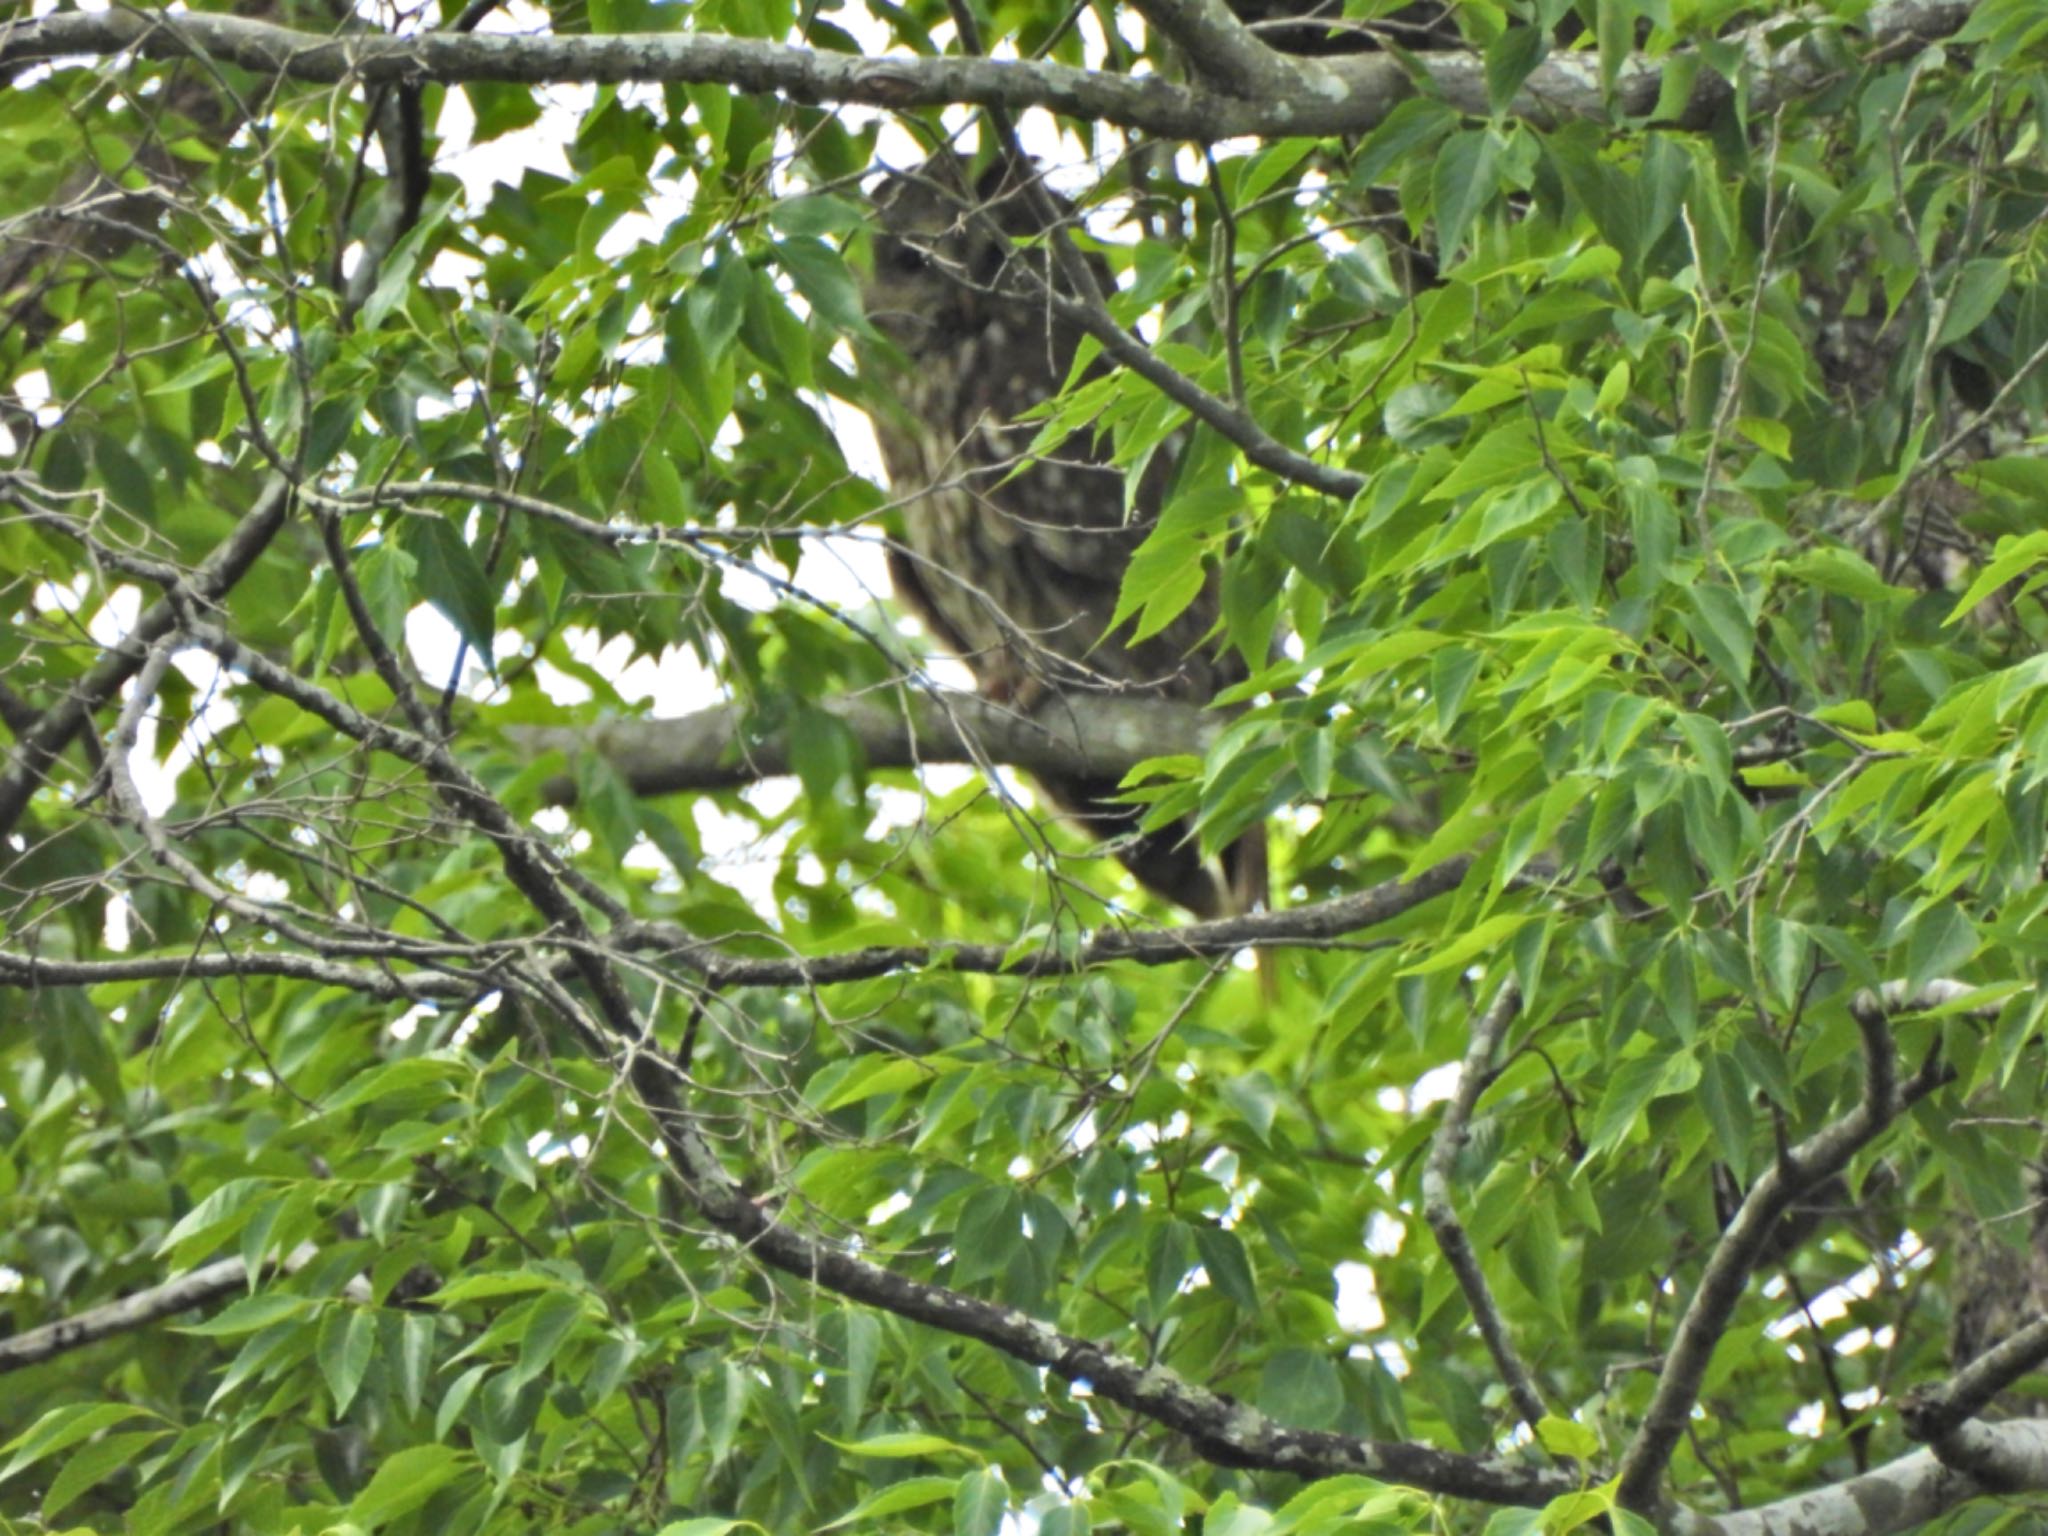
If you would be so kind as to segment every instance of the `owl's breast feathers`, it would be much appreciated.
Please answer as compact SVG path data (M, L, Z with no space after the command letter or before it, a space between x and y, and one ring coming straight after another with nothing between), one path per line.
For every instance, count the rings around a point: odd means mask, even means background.
M1124 473L1110 463L1110 445L1082 429L1049 453L1031 454L1040 424L1027 415L1056 395L1072 368L1080 333L1059 319L986 217L969 216L964 190L940 204L933 189L965 186L957 163L938 162L881 191L876 276L867 293L869 314L907 358L875 415L876 435L892 486L902 505L905 536L889 562L899 596L945 646L963 657L984 694L1024 702L1122 690L1203 701L1247 675L1238 658L1207 645L1221 608L1213 574L1184 612L1161 632L1135 644L1111 628L1126 568L1157 515L1173 465L1170 451L1157 455L1127 507ZM1134 812L1113 804L1116 783L1044 780L1052 799L1099 837L1124 840L1117 854L1144 883L1204 916L1249 905L1241 870L1221 879L1199 859L1183 828L1136 837ZM993 206L1012 235L1023 203L1013 194Z
M1108 633L1130 557L1148 533L1171 469L1171 452L1161 454L1128 507L1124 473L1110 464L1110 445L1083 429L1048 453L1030 454L1041 424L1027 415L1055 395L1070 369L1078 338L1051 324L1044 308L988 296L976 313L945 312L923 331L909 368L891 380L898 410L883 409L874 423L885 467L904 508L905 539L892 568L902 598L972 669L985 689L1009 696L1038 683L1053 689L1142 690L1197 700L1238 679L1220 675L1218 658L1200 648L1219 611L1213 580L1168 631L1133 646Z

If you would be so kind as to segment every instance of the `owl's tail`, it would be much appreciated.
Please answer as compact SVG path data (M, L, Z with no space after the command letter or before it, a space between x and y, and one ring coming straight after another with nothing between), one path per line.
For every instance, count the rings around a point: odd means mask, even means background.
M1176 824L1144 834L1136 831L1140 813L1116 801L1121 785L1109 779L1040 779L1041 787L1057 807L1096 839L1114 845L1116 856L1143 886L1203 919L1230 918L1266 908L1271 900L1267 834L1262 825L1248 831L1222 852L1220 860L1204 859L1188 825ZM1274 992L1274 976L1264 950L1257 955L1261 988L1270 1001Z
M1263 824L1250 829L1222 853L1222 860L1230 906L1228 915L1239 915L1269 909L1271 904L1271 878L1267 829ZM1254 959L1263 1003L1272 1004L1278 997L1277 956L1270 950L1261 948L1254 951Z

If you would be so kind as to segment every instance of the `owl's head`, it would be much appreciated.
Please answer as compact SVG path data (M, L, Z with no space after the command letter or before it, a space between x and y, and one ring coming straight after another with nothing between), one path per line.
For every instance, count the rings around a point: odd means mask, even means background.
M872 240L873 266L863 290L864 308L877 328L911 358L952 345L954 339L1029 301L1027 280L1010 266L1018 257L1011 238L1040 234L1015 167L999 160L976 179L963 158L943 150L912 170L890 175L872 193L878 222Z

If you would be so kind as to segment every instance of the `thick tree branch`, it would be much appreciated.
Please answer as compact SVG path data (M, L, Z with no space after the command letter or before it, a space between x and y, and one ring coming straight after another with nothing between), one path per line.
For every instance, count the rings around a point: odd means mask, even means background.
M1532 1428L1547 1410L1533 1378L1516 1349L1450 1195L1450 1174L1475 1102L1489 1080L1494 1052L1521 1003L1519 988L1510 982L1502 987L1492 1006L1476 1021L1460 1070L1457 1090L1447 1103L1422 1174L1424 1216L1459 1283L1477 1327L1523 1423Z
M1300 62L1276 51L1253 33L1221 0L1134 0L1134 7L1147 22L1178 45L1198 73L1217 86L1239 97L1270 99L1294 87Z
M1310 1479L1352 1472L1452 1496L1523 1506L1539 1505L1575 1485L1569 1474L1492 1458L1449 1453L1409 1443L1374 1441L1333 1432L1290 1429L1245 1404L1210 1391L1161 1366L1142 1364L1031 1318L1019 1311L895 1274L871 1262L810 1239L777 1222L755 1201L741 1200L704 1212L767 1264L843 1296L963 1338L976 1340L1070 1382L1086 1382L1093 1396L1117 1403L1189 1438L1201 1454L1223 1465L1283 1472Z
M931 764L1006 765L1037 773L1117 779L1147 757L1203 753L1228 721L1197 706L1176 701L1094 694L1050 702L1033 715L965 691L908 691L825 702L819 705L855 737L870 769L907 769ZM749 712L737 706L721 706L670 719L610 721L593 727L515 727L505 735L525 755L596 753L636 792L646 795L733 788L794 771L789 729L759 730ZM574 780L566 777L549 782L545 792L552 803L570 803L576 794Z
M1899 1406L1907 1433L1916 1441L1938 1443L1987 1406L2001 1392L2048 1361L2048 1318L2037 1319L1973 1359L1945 1385L1917 1390L1902 1400Z
M1932 1450L1920 1450L1851 1480L1755 1508L1712 1516L1680 1511L1664 1523L1671 1536L1894 1536L1921 1528L1943 1514L1985 1494L2023 1488L2048 1490L2048 1421L2018 1421L1994 1425L1972 1424L1973 1445L1998 1472L2000 1481L1994 1487L1943 1464Z
M1768 1251L1780 1219L1799 1197L1839 1171L1901 1111L1945 1080L1935 1057L1903 1088L1897 1080L1890 1015L1905 1008L1934 1006L1964 995L1970 990L1958 982L1937 982L1912 997L1893 984L1879 996L1860 994L1850 1006L1864 1046L1864 1091L1860 1102L1844 1116L1786 1152L1754 1184L1714 1248L1668 1350L1649 1408L1621 1462L1618 1497L1623 1506L1646 1513L1657 1506L1664 1471L1684 1430L1714 1352L1761 1256Z
M1229 954L1249 946L1325 942L1387 920L1457 887L1472 863L1465 855L1417 875L1307 906L1186 924L1165 930L1102 929L1070 948L1055 946L1022 955L1002 944L880 946L832 957L753 960L725 957L716 941L660 924L620 924L613 937L619 944L641 952L657 952L698 972L710 986L815 985L863 979L934 963L957 969L1024 975L1066 974L1114 960L1153 964ZM191 638L260 687L290 701L358 742L425 768L443 750L414 733L373 720L331 694L206 625L189 626Z
M0 33L0 68L73 55L105 55L133 49L159 59L198 53L260 73L314 82L715 83L815 104L845 103L897 109L961 104L1021 110L1035 107L1196 143L1240 136L1332 135L1367 131L1417 88L1401 63L1384 54L1324 61L1276 57L1288 70L1254 96L1024 60L855 56L706 34L549 37L446 33L326 36L223 15L160 15L113 10L36 18ZM1552 54L1529 75L1509 109L1535 122L1647 112L1657 105L1669 60L1625 60L1609 98L1592 53ZM1747 61L1749 109L1759 112L1840 72L1841 60L1817 44L1833 29L1818 16L1811 31L1777 15L1728 39ZM1888 48L1952 33L1970 13L1969 0L1891 0L1873 7L1861 27L1874 46ZM1459 111L1490 116L1483 62L1461 53L1412 56L1432 91ZM1730 85L1710 69L1701 69L1687 112L1702 112L1727 98ZM1213 63L1224 56L1204 35Z

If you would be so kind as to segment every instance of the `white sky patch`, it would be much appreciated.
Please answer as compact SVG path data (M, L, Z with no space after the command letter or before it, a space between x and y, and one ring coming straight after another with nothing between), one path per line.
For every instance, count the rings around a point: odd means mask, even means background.
M871 1208L867 1217L868 1226L881 1226L911 1206L912 1198L906 1191L898 1190Z
M1777 1340L1788 1340L1809 1330L1808 1311L1815 1323L1823 1326L1846 1317L1851 1302L1872 1298L1885 1284L1885 1273L1875 1264L1863 1267L1843 1281L1814 1296L1806 1309L1795 1309L1769 1326L1768 1335ZM1917 1270L1932 1261L1933 1254L1913 1232L1905 1232L1890 1262L1899 1271ZM1763 1288L1766 1296L1781 1296L1785 1289L1782 1279L1776 1277ZM1838 1352L1850 1353L1845 1341L1836 1346ZM1856 1348L1866 1347L1870 1340L1866 1334Z
M1408 1104L1410 1112L1419 1113L1441 1102L1449 1100L1457 1090L1460 1072L1459 1064L1451 1063L1434 1068L1421 1075L1409 1091Z
M528 1152L539 1164L548 1165L572 1157L580 1161L588 1157L591 1143L587 1135L579 1133L565 1139L553 1132L540 1132L529 1138Z
M1335 1266L1333 1273L1336 1288L1335 1311L1340 1326L1351 1332L1366 1333L1375 1332L1385 1325L1385 1313L1377 1295L1375 1275L1370 1266L1361 1262L1345 1261Z
M1406 1225L1385 1212L1375 1211L1368 1219L1365 1231L1364 1245L1368 1253L1376 1257L1393 1257L1401 1251L1406 1235Z

